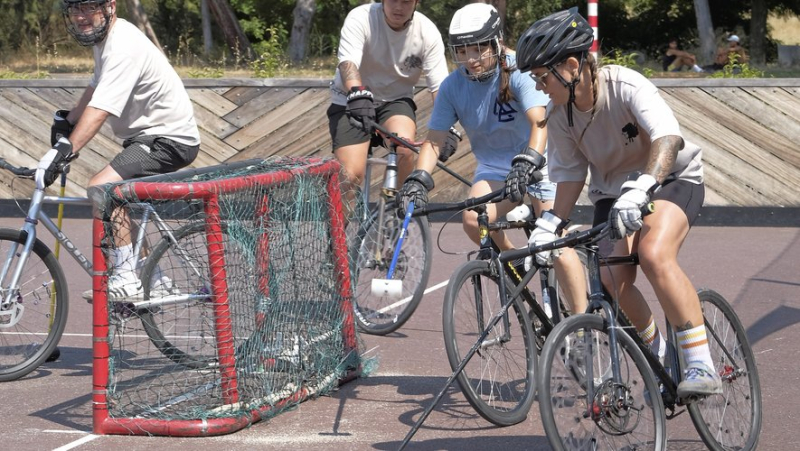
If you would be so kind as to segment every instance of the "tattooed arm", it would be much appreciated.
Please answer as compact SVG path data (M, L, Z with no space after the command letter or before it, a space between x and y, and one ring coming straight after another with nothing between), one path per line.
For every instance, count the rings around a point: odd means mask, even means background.
M340 63L338 67L343 84L344 84L345 92L349 92L350 89L355 86L361 86L362 84L360 73L356 64L350 61L344 61Z
M666 178L671 174L673 166L676 160L678 151L684 146L682 137L674 135L669 135L656 139L651 145L651 151L649 160L646 167L645 172L653 176L659 184L663 183Z

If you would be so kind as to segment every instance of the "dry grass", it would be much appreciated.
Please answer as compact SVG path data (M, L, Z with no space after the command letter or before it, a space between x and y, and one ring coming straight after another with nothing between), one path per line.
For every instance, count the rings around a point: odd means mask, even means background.
M772 37L785 45L800 45L800 18L796 16L781 18L771 15L768 20L768 24L772 31Z

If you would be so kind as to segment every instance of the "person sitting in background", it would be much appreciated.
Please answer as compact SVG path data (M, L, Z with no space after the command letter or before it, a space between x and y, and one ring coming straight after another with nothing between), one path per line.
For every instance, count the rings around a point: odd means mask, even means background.
M748 56L745 50L740 44L740 38L736 35L730 35L727 39L728 45L719 48L716 54L714 64L707 67L713 70L721 70L731 62L731 55L735 53L735 64L746 64L749 60Z
M696 56L678 48L678 43L677 39L671 39L666 50L662 60L663 71L679 72L685 66L696 72L703 72L703 69L696 64Z

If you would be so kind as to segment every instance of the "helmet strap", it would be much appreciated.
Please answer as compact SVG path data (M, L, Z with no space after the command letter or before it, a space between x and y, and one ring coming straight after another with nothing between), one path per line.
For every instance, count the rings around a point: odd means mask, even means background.
M567 104L568 126L573 127L573 106L575 102L575 90L581 79L581 75L585 60L585 52L582 52L579 59L579 65L577 75L572 81L568 82L555 70L555 65L551 65L547 66L548 70L566 87L569 89L569 99Z

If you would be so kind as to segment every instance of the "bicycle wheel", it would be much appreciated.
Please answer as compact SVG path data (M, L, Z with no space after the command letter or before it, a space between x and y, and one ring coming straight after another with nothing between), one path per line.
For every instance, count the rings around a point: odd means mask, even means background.
M585 450L653 449L662 450L666 449L665 414L662 398L657 395L650 400L649 393L659 394L657 381L643 355L634 342L625 332L617 333L620 377L619 383L614 383L607 324L602 316L591 314L579 314L567 318L556 327L548 338L542 351L540 371L537 375L537 385L541 417L546 434L555 450Z
M175 362L191 368L206 368L217 364L217 348L207 242L204 223L193 223L174 231L171 237L165 236L156 245L147 258L141 274L145 301L160 299L165 301L136 311L149 338L162 354ZM226 256L232 252L226 248ZM230 240L224 239L227 247Z
M537 350L531 325L527 311L519 298L514 298L505 315L490 328L490 322L505 302L500 296L498 275L486 260L469 261L459 267L451 278L445 293L443 316L443 327L446 351L451 368L455 371L485 330L489 329L489 333L457 378L462 391L470 404L483 418L498 426L507 426L519 423L526 418L535 397L534 375L537 365Z
M402 226L402 220L396 217L396 210L393 206L385 205L382 226L378 224L378 211L374 212L369 220L360 227L355 245L351 249L351 261L356 263L354 278L355 315L359 329L366 333L376 335L386 335L400 328L411 316L416 309L426 288L431 268L432 252L429 224L427 218L419 217L411 218L395 268L394 279L402 280L402 292L400 297L383 296L372 294L372 279L386 279Z
M762 418L762 403L761 390L755 358L744 328L731 306L721 295L711 290L701 289L698 293L703 311L710 349L715 368L722 378L724 392L720 395L711 396L689 405L690 415L702 439L709 448L715 450L751 450L756 449L761 428Z
M19 230L0 229L0 256L6 257L5 263L8 270L1 282L0 291L0 301L2 302L11 289L14 297L11 305L0 308L0 382L15 380L27 375L41 365L51 354L57 346L66 325L68 313L68 295L67 282L62 269L50 249L43 243L37 239L24 267L17 287L13 289L8 285L19 260L19 253L26 242Z

